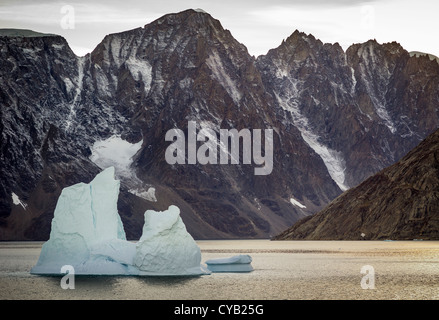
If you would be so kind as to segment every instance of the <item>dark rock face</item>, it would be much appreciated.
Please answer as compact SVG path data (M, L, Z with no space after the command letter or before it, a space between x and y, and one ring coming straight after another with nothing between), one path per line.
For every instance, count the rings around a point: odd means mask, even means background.
M398 162L369 178L357 187L349 190L330 203L325 209L314 215L301 220L274 238L280 240L290 239L331 240L387 239L404 240L420 239L435 240L439 239L439 130L437 130Z
M313 145L315 150L320 153L328 168L334 171L334 179L343 190L355 186L374 173L394 163L436 129L439 123L437 107L439 82L439 64L424 57L414 60L398 43L379 44L373 40L360 44L352 45L345 53L338 44L324 44L312 36L296 31L277 48L269 51L267 55L258 58L257 64L262 74L264 84L278 102L278 113L288 122L292 123L298 128L308 144Z
M118 206L129 239L139 238L143 224L143 214L146 209L165 210L171 203L179 206L188 231L196 238L235 238L268 237L280 232L299 219L318 211L342 192L394 162L438 127L438 83L439 65L425 57L412 57L396 43L380 45L374 41L351 46L345 53L338 44L323 44L310 35L296 32L277 48L256 59L216 20L206 13L189 10L176 14L169 14L141 28L106 36L93 52L83 57L75 56L64 39L54 35L26 36L0 36L0 130L1 136L0 239L47 239L57 198L64 187L80 182L88 183L101 169L91 158L95 143L116 136L128 143L140 145L127 169L115 173L122 183ZM165 160L165 152L170 143L164 140L168 129L178 128L187 133L188 121L195 121L198 128L211 128L218 134L220 129L273 129L273 172L265 176L254 175L254 165L234 165L192 164L170 165ZM151 186L155 189L156 202L144 196Z

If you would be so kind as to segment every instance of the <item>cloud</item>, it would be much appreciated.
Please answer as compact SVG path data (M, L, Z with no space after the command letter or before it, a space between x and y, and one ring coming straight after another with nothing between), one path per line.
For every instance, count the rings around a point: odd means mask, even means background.
M326 8L330 7L332 8L345 7L356 6L365 4L369 4L374 2L377 0L292 0L294 1L286 0L274 0L270 1L262 0L256 0L252 1L252 6L255 5L256 7L261 6L273 5L280 6L308 7L319 8ZM381 2L390 1L388 0L384 0Z
M352 32L361 33L362 10L359 6L355 7L325 7L317 9L309 7L294 7L290 6L284 7L276 6L272 6L261 9L249 11L248 15L253 18L255 22L259 21L269 28L274 28L278 30L288 30L289 34L297 29L306 33L311 33L324 42L343 42ZM347 27L350 32L347 32Z
M52 25L59 24L64 15L69 14L71 10L62 10L67 6L73 9L74 17L76 24L114 23L119 24L128 24L141 26L153 18L157 18L157 13L148 11L146 12L135 7L127 7L122 10L121 6L109 5L102 3L72 3L68 4L53 2L34 4L35 3L21 4L0 7L0 19L3 25L6 22L24 22L28 24L45 25Z

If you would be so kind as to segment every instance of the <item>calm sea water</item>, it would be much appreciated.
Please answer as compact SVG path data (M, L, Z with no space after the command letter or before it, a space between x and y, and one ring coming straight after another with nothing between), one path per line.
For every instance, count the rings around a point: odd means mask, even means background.
M197 241L202 253L202 262L212 258L229 257L238 254L249 254L253 260L252 264L255 270L249 273L217 273L196 277L164 277L76 276L74 289L62 289L60 277L52 277L32 275L28 272L36 264L41 250L42 242L0 242L0 299L26 300L31 299L163 299L168 300L193 299L246 299L270 300L287 299L295 300L310 299L341 299L345 300L380 299L423 299L439 300L439 241L280 241L258 240Z

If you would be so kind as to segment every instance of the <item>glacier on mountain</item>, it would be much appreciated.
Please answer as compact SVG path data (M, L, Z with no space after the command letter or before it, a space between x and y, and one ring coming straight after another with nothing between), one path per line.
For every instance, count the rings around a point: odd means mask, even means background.
M20 199L18 195L13 192L12 191L11 197L12 195L12 200L14 205L21 205L24 210L26 210L27 205Z
M73 267L75 274L88 275L196 275L209 274L210 272L201 266L201 251L194 240L187 231L183 222L179 215L180 211L178 207L174 206L163 212L156 212L151 210L145 211L145 223L141 239L137 242L127 241L122 222L117 209L120 182L114 179L114 167L109 167L101 172L89 184L81 183L63 189L55 210L49 241L44 243L37 263L31 270L31 274L60 274L62 267L68 265Z
M295 102L295 95L297 95L296 89L286 98L275 95L279 104L282 108L290 113L294 124L299 130L303 139L308 145L311 148L321 157L327 169L330 176L342 191L345 191L350 188L345 184L345 172L346 168L342 153L331 149L319 142L319 136L311 131L308 119L302 115L299 109L297 100ZM297 83L293 82L294 88L297 88Z
M242 95L237 86L234 80L230 77L225 68L217 51L213 51L206 61L206 63L213 72L213 77L222 84L222 85L234 102L239 105L240 100L242 99Z
M114 135L106 139L95 141L91 148L91 156L88 158L99 167L103 169L110 167L115 167L115 176L123 179L125 183L129 184L129 192L132 194L151 202L155 202L157 201L155 188L151 186L145 186L137 176L135 172L131 167L135 155L141 148L143 141L143 139L136 143L131 143L121 138L120 135Z
M302 208L306 208L307 207L295 199L294 198L290 198L291 205L292 203L295 206Z
M111 166L115 168L116 176L120 177L131 178L133 174L130 169L133 160L132 159L135 154L140 150L143 140L133 144L123 139L118 135L114 135L104 140L99 140L95 142L91 148L91 153L90 160L100 167L101 169L105 169Z

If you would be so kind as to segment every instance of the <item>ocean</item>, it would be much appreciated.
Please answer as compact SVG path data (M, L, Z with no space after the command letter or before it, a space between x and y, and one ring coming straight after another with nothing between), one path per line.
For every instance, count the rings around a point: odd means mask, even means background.
M189 300L439 300L439 241L281 241L259 240L204 240L197 241L202 253L202 263L208 259L229 257L240 254L251 255L254 271L247 273L216 273L194 277L79 276L75 276L74 289L64 289L61 283L62 277L33 275L29 271L37 262L43 242L0 242L0 299L29 300Z

